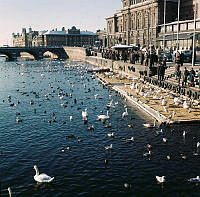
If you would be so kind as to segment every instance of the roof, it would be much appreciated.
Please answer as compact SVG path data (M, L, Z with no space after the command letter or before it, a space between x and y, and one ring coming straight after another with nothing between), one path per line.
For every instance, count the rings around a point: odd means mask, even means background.
M43 34L45 35L66 35L66 32L64 31L47 31L47 32Z

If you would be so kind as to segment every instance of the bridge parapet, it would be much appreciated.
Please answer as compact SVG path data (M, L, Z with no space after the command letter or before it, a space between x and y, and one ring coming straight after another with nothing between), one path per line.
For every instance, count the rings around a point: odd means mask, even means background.
M68 59L68 56L66 52L63 47L0 47L0 54L3 54L7 56L9 61L16 61L18 57L22 56L20 54L20 53L25 52L30 54L34 56L35 60L40 60L44 58L44 53L46 52L50 52L57 55L58 59L60 59L64 60Z

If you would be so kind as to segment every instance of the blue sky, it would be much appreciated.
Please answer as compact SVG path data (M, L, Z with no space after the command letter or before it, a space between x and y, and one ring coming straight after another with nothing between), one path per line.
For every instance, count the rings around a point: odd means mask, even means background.
M14 31L15 33L20 32L23 27L27 27L31 26L35 30L45 30L57 28L61 29L64 25L67 29L74 25L83 30L95 31L98 29L103 29L106 25L105 21L105 17L112 15L115 11L120 9L122 7L121 0L0 0L0 45L7 44L11 44L11 35Z

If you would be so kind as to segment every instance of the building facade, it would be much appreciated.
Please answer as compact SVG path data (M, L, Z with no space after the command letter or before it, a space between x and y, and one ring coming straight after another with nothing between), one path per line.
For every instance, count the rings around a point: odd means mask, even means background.
M72 47L94 46L96 41L98 40L98 35L95 33L88 31L81 31L74 26L66 31L64 27L63 27L61 31L58 31L57 29L49 31L32 31L31 27L30 29L29 27L29 32L27 33L25 28L22 29L22 33L12 34L13 42L13 46L16 47L29 47L50 46L74 46Z
M175 21L170 23L162 24L160 26L160 31L157 38L158 44L159 45L169 49L174 49L178 48L180 50L188 50L192 49L193 45L193 38L195 35L195 48L200 48L200 0L181 0L180 3L180 21ZM194 22L194 15L196 20Z
M121 44L146 46L144 45L156 45L156 39L158 35L159 29L159 25L164 22L163 12L164 8L164 0L121 0L122 2L123 8L110 17L106 18L107 24L107 39L108 47L121 43ZM170 22L174 21L177 16L177 2L174 0L167 0L166 7L166 22Z

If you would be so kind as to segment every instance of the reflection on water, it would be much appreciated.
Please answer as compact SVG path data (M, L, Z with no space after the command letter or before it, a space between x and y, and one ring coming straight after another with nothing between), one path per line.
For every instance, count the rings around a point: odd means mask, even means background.
M164 134L158 136L154 130L143 128L142 124L152 120L146 115L137 109L128 105L128 116L123 118L125 101L117 96L115 92L99 84L97 80L92 78L91 74L85 73L85 69L89 66L84 63L76 62L49 62L45 61L37 62L5 62L0 60L0 161L0 176L2 196L8 196L7 188L10 186L15 196L50 196L54 197L71 196L142 196L170 196L199 196L200 189L199 185L188 183L187 178L199 176L199 155L193 153L198 151L196 145L199 140L199 126L180 126L163 128ZM38 166L41 173L45 173L56 178L51 184L36 184L33 178L35 174L34 165ZM110 121L104 124L96 119L99 114L105 114L109 110ZM87 108L88 116L88 123L83 125L81 113ZM162 184L157 184L155 175L166 176L166 182ZM144 153L148 152L147 144L152 144L151 155L146 157ZM110 109L105 106L112 100L116 105ZM113 150L105 151L105 146L111 145ZM108 137L107 133L114 133L114 137ZM17 116L23 122L16 123ZM167 142L163 143L163 138L167 138ZM132 136L135 141L128 141ZM183 131L187 131L184 139ZM94 130L87 127L94 126Z

